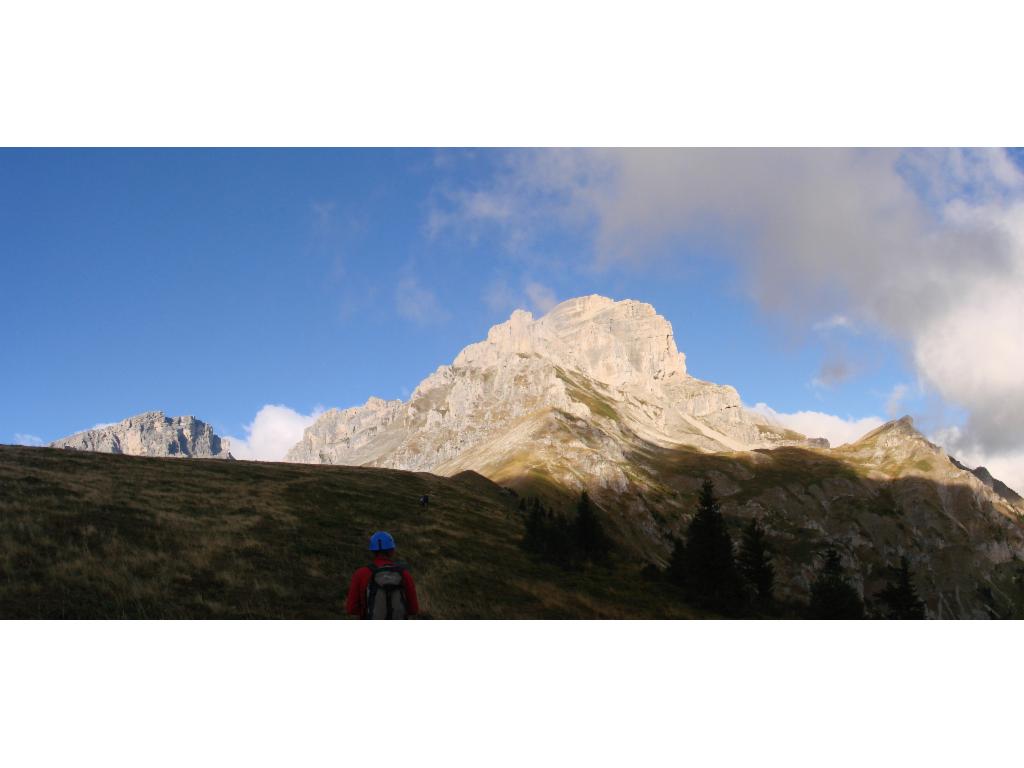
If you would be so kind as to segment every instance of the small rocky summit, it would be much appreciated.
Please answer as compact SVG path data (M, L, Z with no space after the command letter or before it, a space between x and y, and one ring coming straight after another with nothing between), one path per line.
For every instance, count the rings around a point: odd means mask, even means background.
M161 411L153 411L130 417L118 423L81 432L52 442L49 447L98 452L157 457L212 458L232 459L227 440L222 440L209 425L191 416L168 417Z

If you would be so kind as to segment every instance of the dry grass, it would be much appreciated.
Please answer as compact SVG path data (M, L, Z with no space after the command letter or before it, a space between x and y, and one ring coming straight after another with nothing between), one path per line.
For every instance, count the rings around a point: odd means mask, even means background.
M374 529L390 529L417 580L425 613L434 618L606 618L691 616L689 609L639 579L639 568L630 563L573 573L531 559L517 546L523 532L513 495L473 472L454 478L381 469L130 457L0 445L0 618L38 617L153 618L322 618L343 616L345 591L352 571L366 561L365 542ZM432 499L427 512L418 507L418 497L426 492Z

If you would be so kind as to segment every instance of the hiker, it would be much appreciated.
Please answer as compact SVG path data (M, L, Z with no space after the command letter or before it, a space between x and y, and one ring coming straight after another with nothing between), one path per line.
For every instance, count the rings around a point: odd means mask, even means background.
M372 563L355 570L348 593L346 609L348 614L364 619L405 619L420 612L415 585L411 575L404 564L393 561L395 546L394 538L387 532L379 531L371 535L369 548L373 558Z
M419 502L421 508L427 508L429 504L429 496L425 494L420 497Z

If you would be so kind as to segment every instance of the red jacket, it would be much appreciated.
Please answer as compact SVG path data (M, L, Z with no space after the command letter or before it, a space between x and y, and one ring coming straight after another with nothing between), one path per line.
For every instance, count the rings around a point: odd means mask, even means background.
M364 618L366 611L366 596L371 576L370 567L364 566L355 571L352 578L348 594L346 608L347 613L360 618ZM403 589L406 602L407 612L410 616L419 613L419 607L415 584L409 571L405 570L403 574ZM383 556L375 555L373 561L375 566L379 567L393 564L392 560Z

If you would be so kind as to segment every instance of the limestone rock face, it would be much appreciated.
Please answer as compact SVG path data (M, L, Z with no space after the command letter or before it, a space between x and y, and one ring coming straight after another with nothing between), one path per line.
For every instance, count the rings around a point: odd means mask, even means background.
M510 448L500 437L526 419L553 413L600 424L608 430L607 455L619 455L636 440L663 446L688 446L701 451L731 451L785 444L806 444L806 438L774 426L743 408L736 389L699 380L687 375L685 357L676 347L671 324L646 303L589 296L563 302L538 320L523 310L514 311L508 321L492 327L484 340L464 348L451 365L443 366L417 386L408 402L372 399L360 407L325 412L286 457L295 462L383 466L408 470L445 471L478 470L489 463L482 449L496 441Z
M228 442L217 436L209 425L191 416L168 417L161 411L153 411L130 417L116 424L85 431L54 441L49 447L141 456L207 458L231 458Z
M515 355L536 355L614 388L634 387L653 392L661 381L686 379L685 357L676 348L671 325L648 304L628 300L619 302L593 295L564 302L538 320L534 320L530 312L516 310L507 322L491 328L486 340L465 348L455 360L454 367L490 368Z

